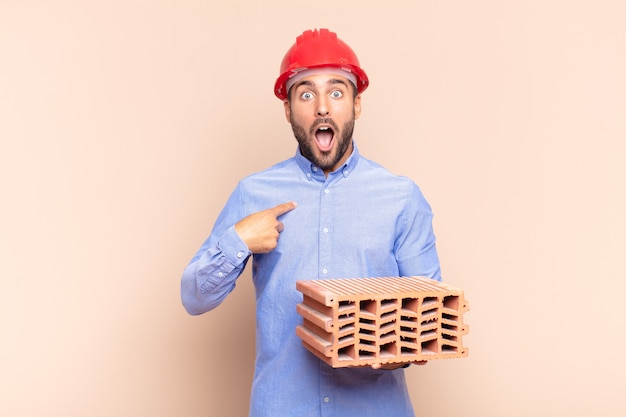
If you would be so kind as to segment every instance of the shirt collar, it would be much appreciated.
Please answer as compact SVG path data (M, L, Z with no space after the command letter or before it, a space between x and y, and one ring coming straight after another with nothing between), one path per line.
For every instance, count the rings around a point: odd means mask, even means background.
M298 148L295 157L296 162L309 180L315 179L325 181L326 179L322 169L315 165L301 154L299 146ZM352 153L341 167L329 174L329 178L332 176L340 175L344 177L348 177L356 167L360 158L360 154L356 144L353 140L353 149Z

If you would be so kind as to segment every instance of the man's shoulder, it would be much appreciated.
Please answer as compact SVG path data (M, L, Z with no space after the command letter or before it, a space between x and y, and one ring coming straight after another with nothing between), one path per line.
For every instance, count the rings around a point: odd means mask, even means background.
M242 179L242 181L251 180L264 177L271 176L282 173L288 171L292 171L297 168L297 164L293 157L285 160L278 162L262 170L251 173Z
M289 158L264 169L250 174L246 176L239 181L240 185L249 186L254 186L258 184L265 186L270 186L273 184L278 184L295 176L294 174L298 172L299 168L293 157Z
M379 183L389 182L399 185L397 186L403 185L411 187L416 185L414 181L410 177L403 175L399 175L394 173L384 166L377 162L362 156L359 164L362 169L362 171L367 177L372 179Z

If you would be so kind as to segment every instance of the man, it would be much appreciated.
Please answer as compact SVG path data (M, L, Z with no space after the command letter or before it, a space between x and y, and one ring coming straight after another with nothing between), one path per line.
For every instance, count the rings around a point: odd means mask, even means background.
M415 184L407 178L394 176L382 167L360 155L352 137L355 120L361 115L361 93L368 87L368 79L352 49L326 29L303 32L285 55L275 87L275 95L283 101L285 114L299 145L294 157L242 180L235 189L218 218L211 234L184 271L181 287L183 304L190 314L201 314L218 306L233 289L249 258L253 259L253 279L256 291L257 349L250 409L251 417L314 416L360 417L375 416L409 417L414 415L405 383L404 372L397 364L333 369L304 348L294 330L301 321L295 307L303 299L295 287L296 280L361 277L426 276L441 281L430 207Z

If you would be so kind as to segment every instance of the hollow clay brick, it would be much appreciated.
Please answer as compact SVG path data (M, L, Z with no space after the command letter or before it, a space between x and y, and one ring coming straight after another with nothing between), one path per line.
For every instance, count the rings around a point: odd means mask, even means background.
M303 324L296 327L296 333L308 350L333 367L341 367L391 363L402 363L425 360L467 357L468 349L462 345L462 336L468 333L468 326L463 323L463 314L470 309L462 290L424 277L387 277L383 278L358 278L297 281L295 288L303 294L303 302L297 305L297 312L303 317Z

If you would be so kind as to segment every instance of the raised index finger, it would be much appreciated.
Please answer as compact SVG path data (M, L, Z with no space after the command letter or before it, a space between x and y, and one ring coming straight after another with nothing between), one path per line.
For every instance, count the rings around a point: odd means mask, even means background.
M293 202L288 202L280 204L270 209L271 212L277 217L278 217L296 208L297 204L298 203L291 201Z

